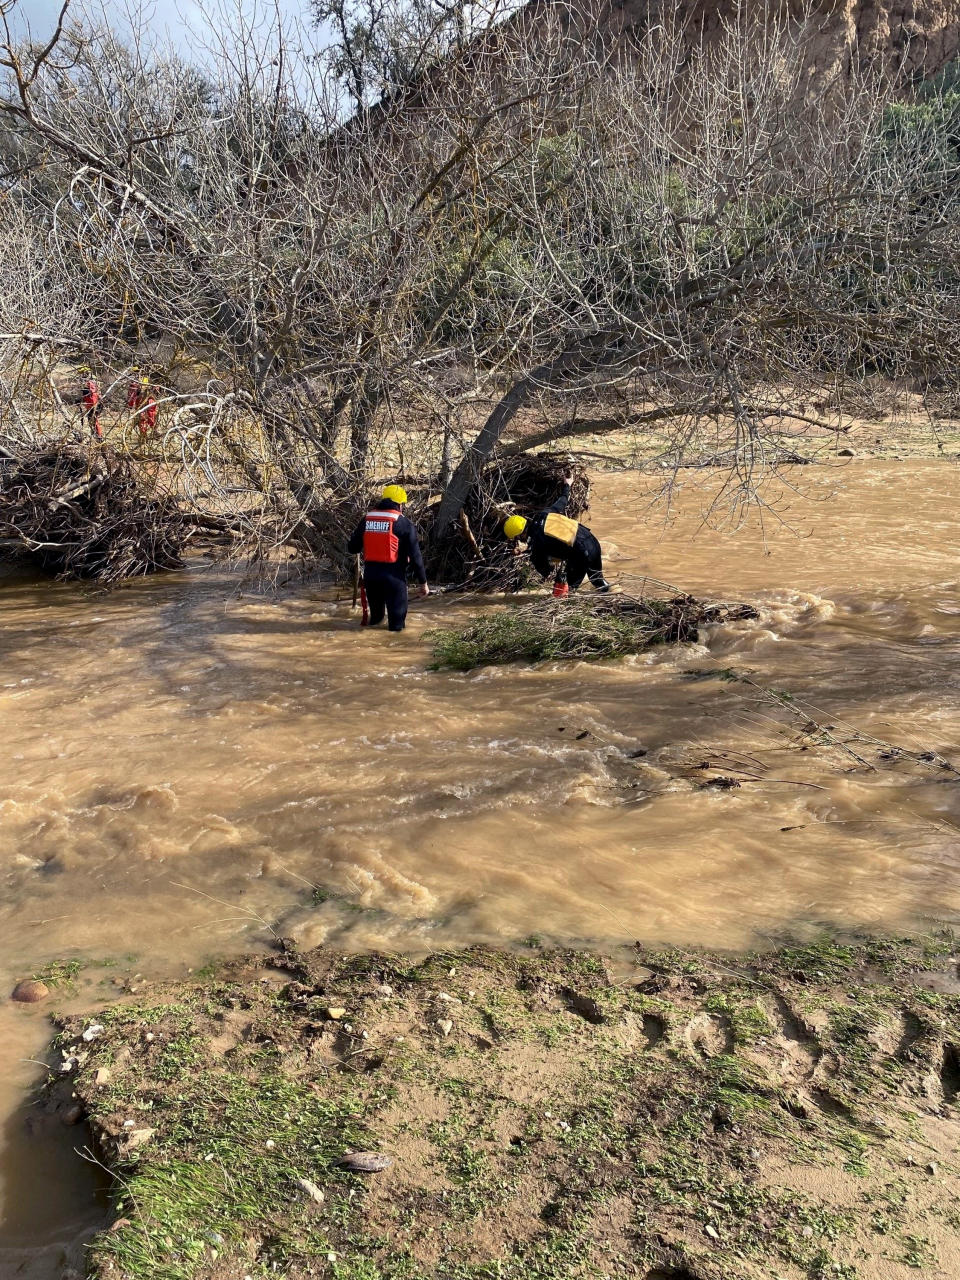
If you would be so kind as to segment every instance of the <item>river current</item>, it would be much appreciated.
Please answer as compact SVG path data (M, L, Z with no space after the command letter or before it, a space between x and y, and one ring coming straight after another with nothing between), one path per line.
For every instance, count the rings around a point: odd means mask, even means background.
M443 596L414 604L403 636L361 631L348 595L330 588L290 588L272 596L240 593L234 576L206 564L97 597L70 586L7 578L0 587L0 987L67 956L94 964L69 997L81 1008L110 997L101 982L113 972L166 975L288 936L305 945L416 950L481 942L510 944L529 936L595 945L635 940L740 948L823 931L926 929L960 919L960 758L959 472L947 461L853 461L840 468L794 468L800 493L783 492L777 515L730 534L703 525L709 478L697 472L677 491L671 522L649 506L652 484L630 472L596 475L589 523L604 544L608 576L628 590L656 590L644 577L667 581L700 596L755 603L761 619L710 628L699 644L654 651L615 663L496 667L463 674L429 671L428 631L504 601ZM102 1211L81 1166L26 1130L21 1106L48 1031L43 1009L0 1004L0 1274L42 1280L57 1275L76 1240ZM23 1187L43 1177L43 1205ZM59 1147L82 1146L75 1131L63 1131Z

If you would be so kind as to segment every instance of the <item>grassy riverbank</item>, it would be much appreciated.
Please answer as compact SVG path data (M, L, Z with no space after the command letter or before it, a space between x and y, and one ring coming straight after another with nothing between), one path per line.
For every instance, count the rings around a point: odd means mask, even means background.
M953 943L940 939L791 948L752 958L627 950L613 956L540 949L446 953L415 964L379 956L343 957L324 951L235 964L185 983L155 985L95 1017L65 1022L58 1044L67 1069L47 1093L47 1107L83 1107L119 1180L117 1221L92 1247L91 1274L116 1280L192 1280L324 1276L339 1280L556 1280L562 1277L642 1277L646 1280L948 1277L960 1274L960 1114L960 997ZM345 1152L385 1153L393 1163L383 1172L361 1175L335 1164Z

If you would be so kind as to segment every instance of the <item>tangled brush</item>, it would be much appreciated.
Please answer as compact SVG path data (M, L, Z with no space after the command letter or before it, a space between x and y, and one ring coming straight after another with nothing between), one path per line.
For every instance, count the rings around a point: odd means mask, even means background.
M695 641L703 624L757 618L756 610L747 605L708 604L684 594L661 600L627 595L589 595L560 600L545 600L478 616L462 626L428 633L433 644L434 668L468 670L481 665L561 659L589 659L612 658L640 652L654 645Z
M27 560L62 578L93 580L108 586L126 578L181 567L183 548L190 530L173 498L148 496L128 459L103 446L89 452L71 445L44 445L19 450L15 455L0 458L0 556L9 560Z
M535 580L528 558L506 539L502 528L505 517L513 513L530 517L551 506L561 494L566 473L573 475L567 514L578 520L588 508L589 482L585 467L572 461L567 454L521 454L492 462L486 467L470 493L461 515L456 533L439 546L432 543L430 526L432 511L411 512L412 518L422 521L431 577L465 590L517 592Z

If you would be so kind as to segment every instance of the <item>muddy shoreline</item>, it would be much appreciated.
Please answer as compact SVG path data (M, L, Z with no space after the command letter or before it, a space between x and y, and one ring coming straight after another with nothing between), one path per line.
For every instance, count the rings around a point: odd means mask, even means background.
M951 1277L960 1272L960 1110L960 959L952 936L821 942L742 956L685 949L550 950L533 938L517 949L445 951L412 963L402 957L289 949L225 963L185 981L150 983L97 1013L61 1018L49 1084L37 1106L49 1116L88 1122L117 1186L112 1223L91 1245L88 1274L102 1280L225 1280L233 1276L381 1280L640 1276L647 1280L720 1280ZM359 1151L389 1158L381 1172L354 1172L342 1157Z

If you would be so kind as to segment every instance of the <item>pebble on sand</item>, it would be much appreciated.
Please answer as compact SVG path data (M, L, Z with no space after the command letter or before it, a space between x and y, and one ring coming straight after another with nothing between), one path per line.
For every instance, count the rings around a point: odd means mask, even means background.
M12 993L12 1000L23 1003L37 1003L49 996L49 989L46 984L39 980L27 979L17 983Z
M351 1172L362 1173L372 1173L381 1172L387 1169L394 1163L392 1158L382 1153L365 1151L347 1153L334 1162L335 1167L339 1167Z

